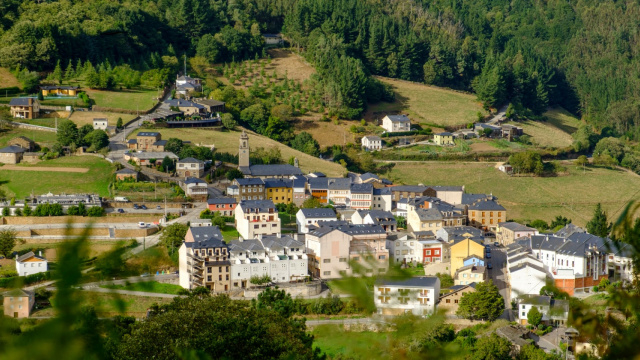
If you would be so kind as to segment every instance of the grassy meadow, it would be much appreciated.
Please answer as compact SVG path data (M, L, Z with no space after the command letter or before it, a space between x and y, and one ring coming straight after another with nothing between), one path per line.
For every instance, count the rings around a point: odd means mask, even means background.
M131 110L138 110L141 112L151 109L157 102L157 98L162 94L156 89L139 89L116 91L96 90L84 88L82 90L86 92L92 100L93 98L96 105L102 107L117 108Z
M125 315L134 316L138 318L142 318L146 316L147 309L156 303L160 305L170 303L174 299L152 296L140 296L113 294L108 293L92 292L85 291L82 295L88 305L94 306L99 317L109 317L117 315ZM49 308L37 310L31 314L35 317L42 316L54 316L54 309L50 307ZM52 300L55 301L55 296Z
M323 353L331 357L342 356L346 358L352 358L362 359L366 358L373 359L377 359L388 358L391 354L387 353L383 350L388 348L387 342L392 341L390 333L366 331L361 332L351 331L346 331L337 325L320 325L315 327L311 332L314 337L314 347L319 347Z
M123 124L133 119L135 115L101 112L96 112L74 111L69 119L75 123L80 127L87 124L93 125L93 119L98 118L108 118L108 125L115 126L118 118L122 118Z
M172 294L176 295L183 289L181 286L172 284L162 283L155 281L148 281L144 282L138 282L120 285L121 284L115 284L103 285L99 287L110 289L121 290L136 291L154 293Z
M240 131L221 131L193 128L195 129L183 128L171 129L160 128L152 130L161 133L163 139L168 139L174 137L183 140L189 140L195 145L200 144L210 146L215 146L216 151L234 154L238 153ZM291 156L299 158L300 168L305 172L321 171L329 176L343 176L344 170L339 164L322 160L307 154L300 152L276 141L248 130L250 147L254 149L258 147L269 148L276 146L280 149L283 161L287 161ZM136 137L137 132L133 132L128 138Z
M575 224L583 226L591 219L596 204L601 203L611 219L616 218L628 201L640 199L640 177L628 171L589 167L585 171L566 161L561 164L567 167L567 174L554 177L512 177L497 170L494 163L457 162L425 162L419 163L406 162L397 164L388 177L395 182L408 184L445 185L464 185L467 193L492 193L507 210L507 218L524 221L538 219L549 221L559 214L572 219Z
M103 159L92 156L73 156L44 161L34 164L20 164L16 166L25 167L65 167L88 168L89 172L83 173L49 172L45 171L20 171L12 170L0 172L0 186L7 191L7 195L23 198L31 194L62 193L97 193L102 196L108 196L108 185L113 169L113 165Z
M42 131L26 129L13 128L5 131L0 131L0 148L5 147L10 140L16 137L20 136L24 136L29 138L38 143L42 146L49 146L53 145L56 141L56 133L47 131Z
M383 102L371 105L365 116L370 119L382 119L387 113L400 113L407 114L413 123L424 123L444 126L461 125L477 120L477 112L486 114L481 105L477 100L475 95L458 92L443 88L384 78L378 78L383 82L392 86L397 99L392 103Z
M0 88L13 87L17 87L21 88L22 87L20 83L15 76L11 73L9 69L0 67ZM5 94L0 94L0 96L4 95Z

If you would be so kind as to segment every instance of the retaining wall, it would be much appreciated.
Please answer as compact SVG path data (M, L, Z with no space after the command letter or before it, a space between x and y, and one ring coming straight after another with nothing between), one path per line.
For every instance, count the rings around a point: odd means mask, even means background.
M307 283L291 284L277 284L278 288L288 293L294 298L298 296L304 297L308 297L317 295L321 293L322 289L322 284L319 280ZM257 287L244 290L244 298L257 298L258 294L259 294L267 288L265 287Z
M148 215L146 216L117 216L95 217L70 216L44 217L4 217L0 219L0 225L24 225L47 224L64 224L68 222L77 223L87 223L91 222L96 223L130 223L145 222L152 223L159 220L160 215Z

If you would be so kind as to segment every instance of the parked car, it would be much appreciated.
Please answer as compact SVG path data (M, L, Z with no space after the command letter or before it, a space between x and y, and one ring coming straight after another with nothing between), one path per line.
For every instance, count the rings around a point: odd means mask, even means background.
M134 209L138 210L140 207L136 204L134 204L133 207Z
M156 208L158 210L162 210L162 207L159 205L157 205Z
M145 228L146 226L145 222L139 222L139 224L138 224L140 228Z
M491 257L491 253L489 252L487 252L485 256L486 256L487 259L490 259Z
M140 208L143 210L147 210L147 207L145 205L141 205Z
M492 264L490 261L487 265L487 269L490 269L488 270L492 269Z
M500 245L500 243L498 242L494 242L494 246L499 247Z
M120 208L116 210L118 211L116 212L121 213L125 213L125 211L121 208Z

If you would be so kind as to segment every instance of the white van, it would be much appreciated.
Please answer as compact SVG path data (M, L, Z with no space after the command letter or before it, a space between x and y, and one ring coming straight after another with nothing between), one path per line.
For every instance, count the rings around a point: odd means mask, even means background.
M115 197L114 200L118 202L129 202L129 199L126 197Z

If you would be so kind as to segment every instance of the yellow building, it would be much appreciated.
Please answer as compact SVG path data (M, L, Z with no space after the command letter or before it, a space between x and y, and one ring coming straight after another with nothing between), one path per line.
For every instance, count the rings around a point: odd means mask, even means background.
M440 132L442 133L435 134L434 137L434 143L438 145L444 146L445 145L455 145L453 134L448 132Z
M450 246L450 260L451 258L450 275L454 278L456 271L464 266L464 259L472 255L475 255L481 258L484 258L484 252L485 248L480 239L474 240L471 234L463 234L463 239L453 242Z
M468 213L469 225L483 228L485 230L495 231L495 230L499 222L505 222L507 217L505 208L492 199L482 199L475 202L468 207Z
M79 87L75 86L41 86L42 95L45 97L50 96L77 96Z
M293 202L293 182L288 179L264 179L265 187L265 194L266 199L271 200L275 204L282 203L287 204Z

